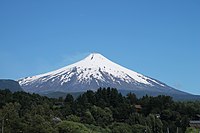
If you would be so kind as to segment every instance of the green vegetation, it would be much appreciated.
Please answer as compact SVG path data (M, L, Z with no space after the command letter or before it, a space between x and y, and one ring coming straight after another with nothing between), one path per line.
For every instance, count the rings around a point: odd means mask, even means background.
M192 127L191 127L187 128L187 129L185 133L199 133L200 131L200 129L196 129Z
M13 93L8 90L0 90L0 125L3 125L5 133L21 133L19 132L29 133L99 133L164 133L168 130L171 132L177 132L182 133L186 132L188 133L196 131L195 129L189 128L189 120L195 118L196 114L200 114L200 101L188 102L174 102L170 96L156 96L158 97L145 96L139 99L136 98L135 94L130 93L126 96L122 96L116 89L106 88L99 88L96 92L90 91L85 92L76 99L74 99L69 93L63 100L62 98L56 99L46 97L35 94L31 94L24 92L17 92Z

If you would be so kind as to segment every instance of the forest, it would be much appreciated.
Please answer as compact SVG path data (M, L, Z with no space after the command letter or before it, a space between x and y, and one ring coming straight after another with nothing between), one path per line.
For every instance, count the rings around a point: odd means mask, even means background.
M189 125L189 121L196 119L197 114L200 114L200 101L175 101L169 96L160 95L156 97L148 96L146 95L138 99L134 93L129 93L125 96L118 92L117 89L111 88L99 88L96 92L89 90L76 98L74 98L71 94L67 94L66 97L54 98L50 98L36 94L32 94L24 92L12 92L8 90L0 90L0 118L1 132L8 133L168 133L190 133L193 129Z

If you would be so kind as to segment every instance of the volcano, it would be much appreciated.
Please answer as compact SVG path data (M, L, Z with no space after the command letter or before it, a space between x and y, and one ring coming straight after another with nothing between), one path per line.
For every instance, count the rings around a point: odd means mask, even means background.
M30 77L19 79L19 83L23 89L27 92L35 93L39 93L62 92L67 93L80 92L84 92L88 90L96 90L101 87L101 88L108 87L115 88L124 93L129 92L133 92L139 95L146 95L144 94L153 95L157 95L161 94L163 95L178 96L176 95L182 96L191 95L189 94L173 88L160 81L131 70L117 64L108 59L102 55L98 53L92 53L82 60L73 64L51 72Z

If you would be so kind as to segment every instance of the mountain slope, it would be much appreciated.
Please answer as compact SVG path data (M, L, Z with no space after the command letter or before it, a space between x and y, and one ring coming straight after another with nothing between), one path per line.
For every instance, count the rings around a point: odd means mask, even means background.
M6 79L1 79L0 82L0 87L1 91L3 89L9 89L11 92L22 91L24 90L22 89L17 81Z
M159 93L172 94L176 94L187 95L187 93L182 92L170 87L163 83L159 81L149 77L143 75L128 69L117 64L111 61L100 54L96 53L92 53L84 59L78 62L73 64L51 72L39 75L24 78L19 80L20 85L25 91L30 92L40 93L57 92L80 92L85 91L89 89L94 91L100 87L111 87L116 88L119 90L141 91L145 92L146 91L154 93L155 92Z

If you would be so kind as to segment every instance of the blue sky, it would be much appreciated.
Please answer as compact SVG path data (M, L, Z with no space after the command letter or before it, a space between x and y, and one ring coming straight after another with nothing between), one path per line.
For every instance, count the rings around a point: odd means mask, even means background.
M54 70L75 62L83 58L92 52L98 52L115 62L128 68L146 75L160 80L177 89L196 94L200 94L200 1L198 0L168 0L164 1L156 0L151 1L147 0L132 0L128 1L106 0L96 1L80 0L62 0L58 1L52 0L34 0L30 1L24 0L0 0L0 78L18 79L22 77L30 76Z

